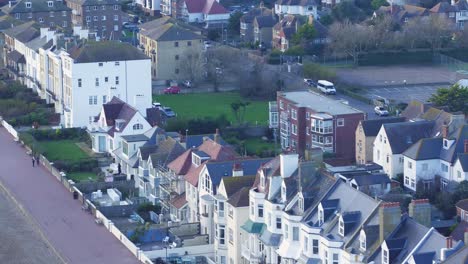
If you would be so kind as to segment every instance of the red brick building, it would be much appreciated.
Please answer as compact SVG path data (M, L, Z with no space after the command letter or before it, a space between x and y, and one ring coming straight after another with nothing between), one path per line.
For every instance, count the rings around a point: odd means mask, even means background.
M355 151L355 131L360 121L365 119L364 113L330 97L307 91L296 91L294 92L278 92L277 97L277 101L276 114L274 111L275 107L270 107L270 126L279 129L279 140L283 149L291 148L295 150L300 154L303 154L305 150L314 147L319 147L325 152L336 153L337 157L344 158L354 159Z

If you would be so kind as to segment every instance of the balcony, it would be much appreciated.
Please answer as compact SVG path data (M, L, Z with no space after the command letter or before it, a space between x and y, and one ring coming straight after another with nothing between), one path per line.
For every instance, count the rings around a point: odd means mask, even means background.
M261 259L261 254L254 252L251 251L251 250L245 242L241 247L241 254L245 259L251 263L260 263Z

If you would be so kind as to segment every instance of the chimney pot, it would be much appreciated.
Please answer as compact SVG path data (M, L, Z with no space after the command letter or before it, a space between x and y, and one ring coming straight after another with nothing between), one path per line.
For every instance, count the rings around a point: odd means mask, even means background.
M468 154L468 139L465 139L464 142L464 153L467 154Z
M447 237L446 238L446 247L447 249L451 249L453 244L453 241L451 236Z
M416 200L413 200L409 205L409 216L411 217L419 223L427 227L431 227L431 206L428 199L420 199Z

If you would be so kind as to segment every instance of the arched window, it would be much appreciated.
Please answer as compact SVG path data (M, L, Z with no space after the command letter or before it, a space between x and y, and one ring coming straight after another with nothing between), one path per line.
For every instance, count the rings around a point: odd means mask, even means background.
M139 130L143 129L143 125L139 123L138 123L134 125L133 126L133 130Z

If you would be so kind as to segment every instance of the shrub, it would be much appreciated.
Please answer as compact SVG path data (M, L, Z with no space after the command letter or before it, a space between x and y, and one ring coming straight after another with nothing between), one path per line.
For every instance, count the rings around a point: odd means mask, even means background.
M311 63L305 63L303 67L303 69L304 77L314 79L314 80L323 79L331 81L334 81L336 78L336 72L333 70L327 67L323 66L319 64Z

